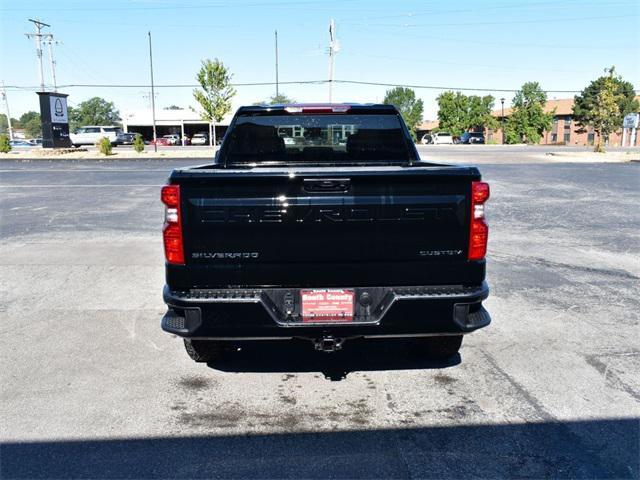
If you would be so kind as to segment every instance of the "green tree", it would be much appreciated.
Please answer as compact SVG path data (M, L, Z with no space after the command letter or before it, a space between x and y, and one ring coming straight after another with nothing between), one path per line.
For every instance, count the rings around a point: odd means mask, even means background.
M171 106L164 107L163 110L181 110L182 108L176 105L169 105Z
M34 111L30 111L23 113L18 121L20 128L24 129L26 137L33 138L37 138L42 136L41 121L39 113Z
M542 89L538 82L526 82L515 95L512 102L512 112L507 121L505 127L505 136L507 143L519 143L523 142L532 143L538 143L542 137L543 132L551 127L555 110L553 112L545 113L544 108L547 98L546 94Z
M469 98L460 92L446 91L437 96L438 110L438 119L439 121L438 130L450 132L453 136L459 136L467 129L468 122L467 113L469 105Z
M578 125L582 127L592 126L599 137L594 151L604 152L603 142L610 134L618 130L621 126L625 115L632 112L637 112L639 108L638 102L635 98L635 93L632 83L623 80L616 74L613 65L608 71L608 75L602 76L592 82L578 95L574 96L573 116Z
M422 120L424 108L422 99L417 99L415 93L412 89L403 87L396 87L387 91L383 100L383 104L393 105L397 108L404 120L414 140L416 139L416 135L415 130Z
M8 125L7 116L4 114L0 114L0 134L8 134ZM12 128L18 128L19 126L19 120L16 119L12 117L11 120Z
M295 103L295 100L290 98L285 94L280 93L270 97L266 101L258 102L254 103L254 105L269 105L288 104Z
M0 134L0 153L8 153L10 152L12 148L10 144L9 138L8 136L4 134Z
M138 153L140 153L144 151L145 147L145 145L141 135L140 134L136 134L134 138L133 145L134 150Z
M117 125L120 121L120 115L113 102L110 102L100 97L94 97L82 102L75 107L69 107L68 112L70 127L72 131L81 126L90 125Z
M486 128L493 129L498 128L498 121L491 113L493 108L495 99L492 95L480 96L473 95L468 97L467 124L467 129L475 128L482 129Z
M37 118L38 120L40 119L40 115L38 112L34 111L27 111L21 115L18 121L20 128L23 128L25 124L26 124L30 121Z
M203 60L202 65L196 77L201 88L193 91L194 98L198 101L202 109L201 116L204 120L211 122L220 122L231 109L231 99L235 96L236 92L234 88L230 85L232 75L222 62L216 58L213 61L209 59Z
M446 91L441 94L437 97L439 126L438 130L451 132L453 136L459 136L466 131L473 128L497 128L497 121L491 114L494 102L494 97L489 95L483 97L477 96L466 96L460 92Z

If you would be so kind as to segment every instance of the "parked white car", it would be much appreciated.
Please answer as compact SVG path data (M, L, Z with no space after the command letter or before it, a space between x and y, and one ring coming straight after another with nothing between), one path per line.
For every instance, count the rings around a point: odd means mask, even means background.
M162 137L167 139L170 145L181 145L181 140L180 135L176 134L168 134L170 135L165 135Z
M108 138L113 145L117 145L119 143L118 139L118 135L122 133L122 129L117 126L85 126L77 129L74 133L70 134L71 142L73 146L88 145L95 145L98 140L104 137Z
M453 144L453 138L451 134L447 132L438 132L433 134L432 135L432 143L437 145L438 144Z
M208 145L208 135L207 135L203 133L197 133L192 136L191 141L191 145Z
M425 145L433 143L432 140L432 135L430 134L426 134L422 136L421 140L421 144Z

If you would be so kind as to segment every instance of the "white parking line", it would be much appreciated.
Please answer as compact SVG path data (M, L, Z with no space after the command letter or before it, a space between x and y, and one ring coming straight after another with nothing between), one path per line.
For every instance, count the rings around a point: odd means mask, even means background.
M159 188L164 184L92 184L76 185L78 184L68 185L54 184L52 185L0 185L0 188L88 188L95 187L99 188L110 187L154 187Z
M39 169L12 169L0 170L0 173L104 173L119 172L117 173L142 172L146 173L149 172L170 172L172 168L164 169L107 169L109 168L101 169Z

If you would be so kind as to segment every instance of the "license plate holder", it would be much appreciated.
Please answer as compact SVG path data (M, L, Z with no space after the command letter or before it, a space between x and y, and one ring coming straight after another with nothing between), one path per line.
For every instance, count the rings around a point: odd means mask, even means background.
M354 304L355 294L354 290L346 289L306 289L300 291L302 321L306 323L340 323L353 322L354 318Z

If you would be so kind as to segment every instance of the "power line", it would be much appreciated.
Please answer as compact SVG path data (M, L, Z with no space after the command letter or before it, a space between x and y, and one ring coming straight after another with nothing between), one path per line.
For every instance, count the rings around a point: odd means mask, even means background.
M342 17L338 19L342 22L347 22L361 20L367 21L369 20L399 18L405 18L410 19L421 16L449 15L463 13L474 13L478 12L483 13L489 10L500 10L500 12L510 9L524 9L537 8L541 6L552 4L554 9L561 8L575 8L577 2L579 7L585 7L583 0L559 2L558 0L547 0L534 2L505 4L503 3L492 5L488 5L484 2L479 2L477 8L451 9L422 10L400 14L384 15L363 15L351 17ZM597 4L596 6L604 6L608 8L615 6L633 6L636 2L629 2L615 3L609 2L605 4Z
M438 90L446 91L450 90L459 91L497 92L509 92L514 93L519 91L519 89L489 88L461 87L443 86L425 85L405 84L401 84L377 82L373 82L349 80L333 80L336 83L378 86L397 87ZM581 90L543 90L547 93L579 93Z
M431 85L396 83L350 80L339 80L333 79L332 83L392 87L398 87L446 91L451 90L487 92L501 92L514 93L519 91L519 89L507 88L487 88L456 86ZM149 84L67 84L61 85L58 88L149 88ZM278 85L320 85L330 83L330 80L303 80L299 81L280 81ZM156 84L153 88L195 88L200 87L200 84ZM276 82L250 82L248 83L233 83L230 85L234 87L255 86L274 86ZM5 89L24 90L32 90L38 88L33 86L11 85L6 85ZM546 93L578 93L582 90L564 90L546 89Z
M149 88L149 84L67 84L58 86L61 88ZM154 88L198 88L202 86L199 84L156 84ZM275 82L250 82L246 83L235 83L229 84L234 87L255 86L271 86L275 85ZM328 82L328 80L309 80L307 81L279 81L279 85L288 84L323 84ZM7 85L6 88L11 89L20 89L31 90L37 88L36 86Z
M374 55L354 51L345 53L347 56L362 57L390 60L414 63L420 63L430 65L460 65L459 61L434 60L430 58L424 58L420 57L416 58L380 55ZM535 71L539 71L533 66L522 66L509 64L505 65L499 64L483 64L464 62L465 67L498 69L506 70ZM557 72L580 73L590 73L590 70L569 70L568 69L555 68L548 68L547 71Z
M267 7L269 8L285 6L293 6L297 7L301 6L301 2L297 0L283 1L271 1L263 2L241 3L235 1L220 3L189 5L180 4L161 6L138 6L122 5L117 8L120 10L132 11L137 10L143 11L156 10L178 10L193 9L230 8L239 7L243 8L250 7ZM106 7L76 7L62 8L58 7L54 8L39 8L38 11L53 11L57 12L66 11L102 11L113 10L112 6ZM0 11L30 11L34 8L0 8ZM306 2L306 5L319 4L327 4L328 0L315 0L310 2ZM333 3L342 3L346 1L356 1L354 0L334 0Z
M441 42L480 45L486 45L505 46L504 40L500 41L489 41L466 37L462 35L455 37L447 37L431 35L425 35L403 31L375 31L376 38L383 37L391 37L396 38L400 36L418 39L442 41ZM579 45L566 45L562 43L543 43L521 42L513 42L509 40L508 47L516 47L548 49L561 49L580 50L589 49L610 50L614 49L619 50L636 50L637 46L632 44L626 45L618 43L619 44L582 43ZM352 25L352 27L368 30L362 25Z
M486 22L481 22L477 21L464 23L459 22L451 23L430 23L402 24L374 23L360 22L356 23L348 22L344 22L344 24L352 26L379 27L394 27L403 28L426 27L432 28L441 27L451 27L487 25L524 24L544 24L554 22L563 22L583 20L597 20L623 18L639 17L639 14L628 14L626 15L594 16L590 17L547 18L542 19L520 20L506 20Z

